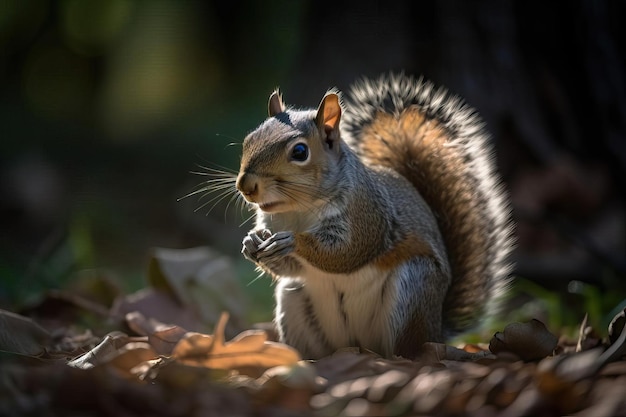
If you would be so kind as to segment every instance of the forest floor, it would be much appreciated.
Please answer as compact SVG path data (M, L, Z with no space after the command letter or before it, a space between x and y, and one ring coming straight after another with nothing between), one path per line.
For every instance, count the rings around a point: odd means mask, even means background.
M625 311L621 311L613 320L604 339L583 320L577 338L556 337L539 320L510 324L486 341L455 346L427 342L418 360L410 361L402 358L384 359L373 353L349 348L317 361L303 360L295 349L274 341L269 325L247 329L239 313L237 294L230 285L227 260L204 247L185 251L157 250L148 267L149 286L132 294L122 294L105 274L83 275L72 288L50 291L18 312L0 311L0 363L3 370L0 382L0 415L7 416L332 416L470 415L475 416L626 416L626 352Z

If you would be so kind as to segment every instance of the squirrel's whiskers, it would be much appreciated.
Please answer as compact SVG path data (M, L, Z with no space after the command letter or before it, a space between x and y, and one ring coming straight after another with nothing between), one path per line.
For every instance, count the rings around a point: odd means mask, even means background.
M225 209L225 215L232 202L237 200L242 199L235 187L237 176L235 172L225 169L217 169L199 165L197 166L203 171L191 171L192 174L209 177L210 179L202 182L196 186L196 189L178 199L178 201L194 196L199 196L196 202L201 203L193 212L199 211L210 205L205 215L207 215L219 204L227 198L230 198Z

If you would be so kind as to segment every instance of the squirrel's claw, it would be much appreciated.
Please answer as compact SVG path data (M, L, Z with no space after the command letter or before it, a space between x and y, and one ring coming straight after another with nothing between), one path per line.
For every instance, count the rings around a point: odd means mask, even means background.
M249 236L245 236L242 242L243 247L241 252L246 259L256 262L257 260L256 254L258 250L258 246L255 243L253 238Z
M257 254L258 258L262 261L267 258L282 257L288 254L292 251L295 240L293 233L284 231L286 232L278 232L272 235L260 245L258 247L259 254Z

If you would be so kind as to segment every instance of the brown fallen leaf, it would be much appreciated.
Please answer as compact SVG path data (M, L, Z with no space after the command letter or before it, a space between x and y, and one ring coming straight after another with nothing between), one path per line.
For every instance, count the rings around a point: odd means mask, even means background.
M330 386L346 380L356 378L361 376L373 374L372 365L376 358L375 356L368 354L358 354L350 352L342 351L318 360L314 364L317 374L329 381Z
M125 345L136 342L146 342L146 337L136 338L132 338L121 332L117 331L109 334L96 346L89 351L68 362L67 364L72 367L86 370L109 362L114 358L119 355ZM157 356L155 352L152 357Z
M489 345L489 350L495 354L507 352L515 354L524 361L531 361L541 359L552 354L558 343L558 338L548 331L543 323L535 319L525 323L512 323L506 326L503 332L497 332L493 337Z
M115 353L108 357L107 366L117 370L122 376L135 379L136 375L134 369L138 366L149 361L155 360L158 355L149 343L141 342L130 342L118 349Z
M468 343L470 344L465 344L459 347L459 349L463 350L466 352L471 353L475 353L484 352L488 351L488 345L483 343L476 344L474 343Z
M481 350L474 352L468 351L441 343L426 342L422 346L419 360L428 364L440 362L444 360L455 361L475 361L494 356L488 351Z
M535 376L536 389L542 399L550 404L556 409L562 410L562 415L570 415L575 411L585 407L587 400L586 394L590 389L591 382L588 378L596 373L598 358L601 353L601 348L587 351L546 358L539 362Z
M140 312L133 312L126 315L126 321L129 327L137 333L144 336L148 336L148 342L159 355L171 355L173 349L180 340L187 332L184 328L174 325L162 323L152 318L148 319L143 316Z
M283 365L270 368L264 372L262 376L257 379L257 382L262 385L270 383L273 381L279 381L281 386L293 388L305 389L313 391L321 390L325 384L325 380L317 375L314 368L307 361L301 361L292 366L287 366Z
M246 387L249 393L255 397L255 403L275 407L280 407L298 415L310 409L309 401L314 394L322 392L326 381L317 375L313 366L305 361L301 361L294 365L273 367L267 370L260 377L246 382L244 375L238 375L239 380L233 385Z
M158 359L144 362L130 371L141 380L150 380L165 385L168 389L179 390L187 390L208 383L219 381L220 385L229 386L233 386L228 379L230 374L230 370L216 369L184 364L170 358L162 357Z
M180 340L187 332L187 331L177 326L167 326L169 327L164 327L148 336L148 342L155 350L159 355L171 355L174 348Z
M295 349L280 343L267 341L267 335L262 331L247 330L241 333L229 342L225 342L224 331L228 318L228 313L223 313L216 326L214 335L208 335L190 332L185 335L172 350L172 358L183 364L209 368L235 370L244 373L250 368L265 369L283 365L292 365L301 360L299 353Z
M252 329L257 330L262 330L266 332L268 336L268 340L271 341L279 341L279 337L278 332L274 323L272 322L258 322L260 323L255 323L252 325Z

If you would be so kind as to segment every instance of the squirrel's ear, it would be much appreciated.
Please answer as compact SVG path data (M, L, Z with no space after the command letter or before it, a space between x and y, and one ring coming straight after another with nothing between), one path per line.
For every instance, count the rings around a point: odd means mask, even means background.
M282 100L282 96L278 89L270 95L268 103L268 112L270 117L274 116L285 111L285 106Z
M327 93L322 100L318 108L317 113L316 120L319 127L324 130L327 136L326 140L330 141L328 145L332 147L334 140L339 139L339 127L341 115L341 108L338 95L335 93Z

